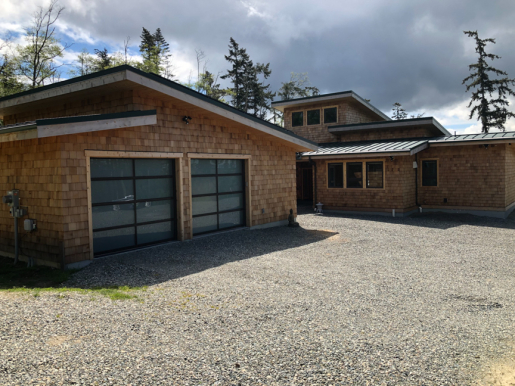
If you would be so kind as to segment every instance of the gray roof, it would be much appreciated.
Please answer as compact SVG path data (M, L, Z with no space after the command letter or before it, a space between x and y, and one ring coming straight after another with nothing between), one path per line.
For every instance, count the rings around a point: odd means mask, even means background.
M315 156L338 155L367 154L396 153L415 153L427 147L428 138L414 138L410 139L382 140L348 142L326 143L319 144L319 149L316 151L302 153L302 156Z
M358 102L385 120L390 121L391 118L378 109L365 99L360 96L351 90L347 91L325 94L293 99L277 101L272 102L272 107L280 111L284 111L284 107L297 106L319 102L329 101L344 98L351 98Z
M448 143L476 141L501 140L515 139L515 131L513 132L503 132L493 133L483 134L485 133L477 134L472 134L453 136L449 136L433 138L430 139L429 143L442 143L446 142Z
M453 145L463 145L467 141L469 145L475 142L497 142L501 141L506 142L511 141L515 142L515 131L513 132L506 132L483 134L470 134L454 136L446 136L427 138L415 138L384 140L355 141L351 142L343 142L321 143L317 151L305 152L301 153L303 157L329 156L378 155L390 153L394 153L400 155L413 155L433 145L437 146L446 144Z
M434 117L422 117L420 118L414 118L399 120L382 121L376 122L359 123L340 125L329 126L328 131L335 134L342 134L350 132L355 132L359 131L372 130L396 128L414 126L432 126L435 130L435 135L439 135L439 133L445 136L449 136L452 134L444 128Z
M33 96L39 94L53 97L70 93L72 89L71 85L77 85L81 90L94 87L93 79L100 78L111 74L125 72L130 72L138 76L158 83L180 93L185 96L193 98L221 110L222 116L229 117L224 113L229 113L247 120L245 124L252 128L271 133L261 128L271 129L275 136L296 143L301 142L305 148L314 148L316 143L296 134L291 131L260 118L256 117L210 97L173 81L152 73L148 73L127 65L122 65L113 68L82 76L55 83L4 97L0 97L0 116L2 116L2 111L6 108L25 103L36 101L36 99L25 98L28 96ZM54 90L52 94L44 94L49 90ZM87 81L83 86L76 84ZM58 87L63 89L59 92L55 91ZM274 132L281 133L278 135ZM261 126L254 126L256 124Z

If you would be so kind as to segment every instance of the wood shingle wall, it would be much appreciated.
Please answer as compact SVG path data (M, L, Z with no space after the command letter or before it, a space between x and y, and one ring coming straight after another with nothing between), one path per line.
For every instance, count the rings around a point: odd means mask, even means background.
M365 211L390 211L395 208L397 212L409 211L415 207L415 176L412 163L415 157L407 156L402 157L394 157L393 161L386 157L382 159L385 171L384 189L342 188L328 188L328 182L327 163L333 163L344 162L341 160L317 160L317 201L324 203L324 208L331 209ZM369 158L346 160L352 162L366 162ZM372 159L379 160L377 157Z
M506 206L506 148L506 144L496 144L486 148L482 145L433 147L419 153L419 164L424 159L438 159L438 187L419 187L419 201L424 206L445 208L462 207L475 208L487 210L492 209L504 210ZM448 203L443 203L446 198Z
M337 135L328 132L328 126L340 125L341 124L363 123L381 121L382 119L364 107L347 101L340 100L332 103L329 101L294 107L285 108L284 113L284 127L303 137L318 143L331 142L336 142L340 140ZM338 106L338 123L323 124L323 107L334 107ZM306 125L307 116L306 111L314 109L321 109L321 120L322 124L318 125ZM304 126L293 127L291 122L292 112L304 111Z
M291 207L296 214L295 187L295 151L284 142L242 125L204 114L203 110L191 108L181 102L157 93L132 91L68 102L48 110L33 111L6 117L6 124L42 118L119 112L137 110L157 109L157 125L136 127L34 140L0 143L0 189L7 190L13 188L12 168L23 177L30 174L39 181L37 185L30 185L29 179L25 182L17 181L16 187L20 189L23 204L29 207L30 218L38 219L38 231L23 237L40 245L38 249L27 246L27 250L48 261L60 261L60 241L63 248L67 264L90 259L87 202L86 160L85 150L165 152L186 153L241 154L251 156L251 196L252 226L264 224L287 219ZM190 192L188 162L183 162L184 228L186 238L190 238L192 234L190 217L191 211L189 198ZM13 238L12 220L5 208L0 213L0 249L10 248L8 241ZM28 195L44 196L44 201L27 200ZM193 117L188 126L181 120L186 115ZM43 254L39 249L43 249L49 253Z

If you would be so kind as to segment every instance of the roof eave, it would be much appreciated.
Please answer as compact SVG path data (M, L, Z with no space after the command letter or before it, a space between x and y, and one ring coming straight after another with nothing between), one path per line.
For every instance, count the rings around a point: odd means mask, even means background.
M51 98L127 80L170 96L174 97L218 115L245 125L288 142L297 150L315 150L319 147L316 143L299 136L282 128L257 118L181 85L156 75L149 74L129 66L124 65L119 67L53 84L36 89L6 97L0 99L0 115L3 109L22 104L32 103Z

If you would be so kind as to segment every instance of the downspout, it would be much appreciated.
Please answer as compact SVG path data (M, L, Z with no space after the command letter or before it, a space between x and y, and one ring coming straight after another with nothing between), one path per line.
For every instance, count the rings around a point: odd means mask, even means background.
M316 162L311 159L311 155L309 158L309 162L310 166L314 167L314 195L313 208L317 207L315 205L317 202L317 167Z
M419 167L418 156L418 152L416 155L416 160L417 168L415 168L415 197L416 205L419 209L420 213L422 209L420 204L418 200L418 171Z

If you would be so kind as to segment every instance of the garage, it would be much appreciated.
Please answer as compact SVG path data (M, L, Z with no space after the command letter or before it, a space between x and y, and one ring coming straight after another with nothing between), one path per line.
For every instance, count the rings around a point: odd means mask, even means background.
M246 222L245 215L246 210L245 201L245 161L240 159L191 159L193 235L197 235L244 226Z
M173 159L140 159L108 158L91 158L90 162L91 178L91 196L94 257L105 254L154 244L169 241L176 239L176 232L175 167Z

